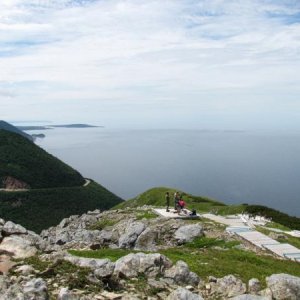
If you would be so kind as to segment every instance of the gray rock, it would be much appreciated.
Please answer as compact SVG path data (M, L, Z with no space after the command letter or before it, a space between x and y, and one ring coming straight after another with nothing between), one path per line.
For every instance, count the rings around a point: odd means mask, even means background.
M273 298L277 300L295 300L300 299L300 277L293 276L288 274L274 274L269 277L266 278L267 285L270 289L272 292Z
M5 220L1 218L0 219L0 225L4 225L5 224Z
M63 258L66 260L78 266L83 267L87 267L93 269L91 270L103 270L104 273L111 269L113 269L114 265L109 259L97 259L89 258L77 257L69 255L67 255ZM99 272L100 275L100 271Z
M149 287L156 289L163 290L167 288L167 284L166 283L162 281L158 281L152 278L149 278L147 282Z
M194 224L190 225L185 225L176 230L175 235L175 239L176 239L178 244L181 244L192 241L194 238L203 236L203 229L201 225L197 224Z
M69 290L67 289L69 288L61 288L60 292L59 292L57 300L80 300L80 295L76 294L73 292Z
M71 220L68 218L64 218L59 224L57 227L62 229L63 228L67 227L67 225L69 225Z
M253 278L249 280L248 285L248 290L250 294L257 294L261 289L261 285L259 280L255 278Z
M100 267L97 268L94 272L95 276L98 278L104 278L112 276L112 275L114 271L115 265L113 262L109 261L110 262L105 263Z
M272 298L265 297L261 296L248 294L243 294L245 295L240 295L229 299L233 300L272 300Z
M109 242L113 239L112 234L113 236L112 232L104 229L105 230L102 230L99 234L99 239L103 245L104 244L111 243Z
M27 232L27 230L22 226L18 224L16 224L10 221L7 221L4 225L2 229L2 231L6 234L4 235L21 234L26 234Z
M99 238L100 232L99 230L90 230L83 229L76 231L72 236L72 240L74 241L78 241L83 242L89 244L94 243L100 240Z
M215 295L217 298L218 296L225 297L233 297L247 293L246 292L246 285L239 279L232 275L229 275L222 278L217 279L217 282L212 282L210 283L211 287L211 293Z
M150 228L147 228L140 234L136 241L134 250L154 251L157 251L156 242L158 238L158 232Z
M116 261L115 265L114 274L119 277L132 278L137 276L142 273L149 277L154 277L163 273L165 269L171 266L170 260L163 255L157 253L151 254L139 253L133 254L133 253L123 257Z
M37 252L37 248L31 245L31 242L26 239L26 236L14 235L10 235L12 236L5 237L2 241L0 245L0 250L3 250L9 252L13 254L15 258L26 258L35 255Z
M184 288L180 287L173 291L167 298L167 300L203 300L203 298L199 295L195 294Z
M56 231L55 239L54 243L60 245L62 245L67 243L71 241L72 241L72 237L71 237L70 233L67 228L61 229L57 228Z
M47 286L44 280L40 278L34 278L26 283L23 288L25 299L44 300L48 299L48 293Z
M169 269L166 270L164 276L165 278L170 279L175 283L179 285L190 285L188 284L195 286L199 284L200 279L195 273L190 271L188 266L185 262L181 261L177 261L176 265L175 265Z
M33 274L35 271L35 270L32 266L28 265L24 265L17 267L15 270L15 272L20 273L21 273L21 274L26 276L27 275Z
M21 287L19 284L12 284L7 282L8 285L6 287L2 285L1 280L1 275L0 278L0 300L25 300L22 288Z
M144 231L145 227L145 224L141 222L133 222L129 224L129 225L126 229L124 234L120 236L119 241L118 243L120 248L129 248L133 247L135 242L140 234Z

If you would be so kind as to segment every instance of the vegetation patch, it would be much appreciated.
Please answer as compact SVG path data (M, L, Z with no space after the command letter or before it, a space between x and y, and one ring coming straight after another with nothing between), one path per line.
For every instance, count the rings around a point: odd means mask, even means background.
M292 261L284 260L280 260L267 255L261 256L249 251L245 251L234 247L236 243L221 241L217 241L214 239L200 239L192 243L182 246L158 251L165 255L175 263L179 260L185 261L189 266L191 270L198 274L201 278L205 279L209 276L222 277L232 274L240 278L245 282L253 278L258 278L264 284L266 277L276 273L285 273L300 277L300 269L298 264ZM114 261L130 253L134 253L136 251L119 249L102 249L93 251L85 251L70 250L69 253L73 255L94 258L107 258ZM224 250L215 248L215 246L224 248Z
M128 250L124 249L116 249L102 248L104 249L92 250L69 250L68 252L72 255L81 257L92 258L101 259L106 258L112 261L115 261L124 256L131 253L136 253L137 251Z
M236 241L225 241L221 239L204 237L200 237L195 239L191 242L186 244L186 247L191 248L199 249L204 248L218 247L226 249L229 249L240 244L240 242Z
M288 227L275 222L268 222L265 226L265 227L278 229L284 231L288 231L292 230Z
M158 214L156 214L151 211L145 211L139 210L141 211L137 211L136 219L138 220L145 219L151 219L159 217L156 215Z
M87 228L90 230L102 230L107 227L115 225L119 221L112 219L107 218L103 218L101 219Z
M102 290L102 285L99 283L94 283L89 280L88 277L91 272L89 268L80 267L73 264L64 260L59 260L54 263L43 261L37 256L33 256L24 260L24 264L28 264L38 271L39 271L38 276L44 278L56 278L59 282L59 280L63 280L67 285L69 289L78 289L85 290L91 292L95 291L96 292Z
M254 253L238 249L232 248L225 251L219 250L212 248L197 250L196 249L191 253L191 248L180 247L182 248L177 248L167 249L160 252L168 257L174 262L181 260L185 261L189 265L190 269L196 273L202 278L207 278L208 276L223 277L229 274L232 274L240 278L245 282L247 282L252 278L258 278L264 285L265 281L265 277L269 276L275 273L286 273L297 276L300 276L300 269L298 264L294 262L285 260L279 260L269 256L261 256Z

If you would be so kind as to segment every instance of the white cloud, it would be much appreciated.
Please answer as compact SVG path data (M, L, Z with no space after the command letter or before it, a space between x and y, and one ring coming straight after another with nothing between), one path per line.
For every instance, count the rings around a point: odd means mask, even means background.
M204 112L232 112L245 114L259 111L261 102L268 100L271 112L276 105L283 106L290 101L288 93L284 99L278 97L290 92L299 96L300 42L300 6L297 1L243 1L227 0L183 1L135 0L69 1L16 0L0 2L0 88L6 91L0 95L0 105L4 95L14 94L24 109L17 116L17 110L12 110L10 119L16 119L23 113L27 103L36 105L35 113L40 110L39 118L57 119L57 107L67 107L65 119L81 118L80 105L87 107L88 114L84 117L94 121L103 107L106 112L115 112L111 119L134 119L134 112L145 115L144 122L151 124L151 117L146 114L150 106L158 113L159 106L166 107L175 114L185 105L186 120L191 116L196 119L195 108L199 109L199 116ZM119 111L125 105L131 108L130 116ZM32 109L28 109L28 118L32 119Z

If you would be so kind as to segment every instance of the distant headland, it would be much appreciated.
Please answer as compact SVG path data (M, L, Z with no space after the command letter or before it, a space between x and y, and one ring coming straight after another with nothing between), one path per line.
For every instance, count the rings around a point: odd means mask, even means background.
M40 125L36 126L32 125L24 126L16 126L18 129L26 131L29 130L47 130L57 128L102 128L105 126L98 126L87 124L63 124L61 125Z

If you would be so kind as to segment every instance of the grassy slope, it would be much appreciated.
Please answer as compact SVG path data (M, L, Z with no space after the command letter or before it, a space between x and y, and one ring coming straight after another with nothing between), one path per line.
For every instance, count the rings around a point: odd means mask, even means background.
M5 130L0 130L0 189L2 186L2 179L7 176L11 176L30 185L31 188L41 188L62 187L79 186L84 183L84 178L77 171L72 168L48 153L25 138L15 133L9 132Z
M244 205L228 206L222 203L206 197L202 197L196 196L179 191L179 193L183 194L183 199L186 201L188 209L195 209L199 212L203 212L212 211L222 214L241 213L244 209ZM145 205L160 206L165 206L165 194L168 190L170 194L170 204L172 208L174 206L173 195L176 190L171 188L162 187L158 187L149 190L141 194L134 198L119 204L114 208L122 208L129 207L133 208Z
M285 273L297 276L300 276L300 268L296 262L276 259L270 256L262 255L259 256L255 253L230 247L226 247L226 243L223 240L224 250L218 250L213 248L214 244L203 247L194 247L202 241L198 241L198 243L192 247L189 245L157 251L165 255L175 263L176 261L181 260L185 261L189 266L191 270L198 274L201 278L205 279L209 276L221 277L232 274L240 278L245 282L247 282L252 278L257 278L264 284L266 277L276 273ZM130 253L134 253L137 251L118 249L101 249L99 250L70 250L69 252L73 255L94 258L107 258L114 261Z
M5 219L18 223L31 230L38 232L53 225L57 225L62 219L71 215L84 213L89 210L100 209L108 209L122 201L122 199L118 197L100 185L92 181L87 187L73 187L46 189L37 189L26 192L0 192L0 216Z

